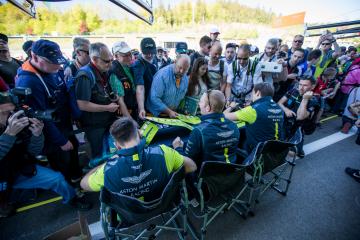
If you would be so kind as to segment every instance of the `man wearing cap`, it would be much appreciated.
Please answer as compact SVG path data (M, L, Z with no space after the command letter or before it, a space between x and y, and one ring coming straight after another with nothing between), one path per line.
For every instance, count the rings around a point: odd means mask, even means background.
M188 83L188 77L186 74L190 65L190 57L185 54L180 54L177 59L175 63L165 67L160 70L155 74L149 98L147 102L147 109L156 117L162 114L174 119L177 115L176 111L179 105L181 100L184 98L187 91Z
M168 54L169 54L169 50L166 48L164 48L164 52L163 55L166 62L166 65L168 65L172 63L172 59L170 58Z
M187 43L185 42L177 42L176 45L176 51L175 49L176 56L180 55L181 54L187 54L188 48Z
M65 64L66 60L63 56L58 44L48 40L38 40L32 45L31 54L31 58L22 65L18 72L18 78L16 83L16 87L31 88L32 94L27 99L27 104L35 110L43 111L50 110L55 110L56 121L50 120L44 122L44 127L45 143L44 150L52 168L63 173L66 179L75 186L79 181L82 173L79 166L78 151L78 143L76 138L72 131L71 110L71 100L68 95L66 86L61 69L61 64Z
M78 70L75 81L75 91L78 105L82 113L80 119L81 124L91 148L91 157L94 159L103 156L103 150L109 151L104 145L104 140L109 134L109 127L116 118L116 113L119 109L119 98L113 91L109 82L109 72L113 58L111 53L105 44L98 42L90 45L89 51L91 62ZM90 165L94 162L91 160Z
M157 53L153 60L153 65L154 63L157 67L157 69L160 69L166 66L167 64L167 63L164 57L164 49L160 46L156 47Z
M139 57L135 62L133 66L135 80L136 90L136 95L138 106L139 115L140 119L144 119L146 113L145 108L145 104L150 94L153 78L157 70L157 66L153 64L153 58L156 53L156 44L152 38L143 38L140 44L142 53Z
M119 96L119 103L121 112L123 116L130 116L137 120L137 113L136 90L134 82L134 78L133 69L129 66L131 66L132 60L131 48L124 41L115 43L112 49L115 59L112 63L110 71L110 84L115 93Z
M34 41L30 40L29 40L25 42L22 46L23 51L25 52L27 56L25 60L25 61L29 59L31 56L31 48Z
M18 68L21 66L22 62L16 59L11 57L8 45L8 43L4 41L0 41L0 76L10 88L13 88L15 84L15 79L17 72Z
M220 33L219 29L217 28L219 27L213 26L210 30L210 37L212 40L212 44L217 41L219 41L218 37Z

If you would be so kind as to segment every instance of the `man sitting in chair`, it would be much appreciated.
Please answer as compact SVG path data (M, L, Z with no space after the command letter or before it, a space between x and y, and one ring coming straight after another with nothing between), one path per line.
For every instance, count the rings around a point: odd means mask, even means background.
M236 159L236 151L239 140L240 134L236 124L226 119L222 112L225 105L225 96L220 90L210 90L204 93L200 99L199 105L201 113L201 123L193 129L189 137L185 150L185 155L195 160L199 169L203 161L220 161L230 163L235 163ZM173 142L173 147L177 150L182 151L183 143L178 136Z
M186 173L196 171L196 165L190 158L182 156L174 150L164 145L152 147L145 147L145 139L141 139L138 129L137 123L129 117L124 117L115 121L111 126L110 131L115 140L115 144L118 149L117 154L106 162L89 172L81 181L81 186L84 190L91 191L99 191L103 186L109 191L137 198L144 201L150 201L159 197L171 177L171 174L184 165Z
M245 149L249 155L252 150L259 142L263 142L269 140L283 140L283 132L284 112L277 103L273 101L272 97L274 94L274 90L271 84L267 83L258 83L260 84L255 84L252 93L252 104L242 109L235 112L230 112L232 108L225 110L225 117L230 120L235 121L241 121L246 123L246 134Z

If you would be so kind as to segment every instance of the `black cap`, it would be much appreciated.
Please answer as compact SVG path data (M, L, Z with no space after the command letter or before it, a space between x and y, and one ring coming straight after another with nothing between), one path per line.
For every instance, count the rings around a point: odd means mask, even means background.
M8 43L8 39L7 35L6 35L2 33L0 33L0 41L4 41L4 42Z
M185 42L177 42L176 45L176 50L175 52L179 54L186 54L188 49L187 43Z
M141 50L141 52L144 54L150 54L148 53L156 54L156 46L155 41L151 38L146 38L142 39L142 40L140 44Z
M31 51L31 49L33 42L32 40L29 40L25 42L22 46L23 51L27 53L30 49Z

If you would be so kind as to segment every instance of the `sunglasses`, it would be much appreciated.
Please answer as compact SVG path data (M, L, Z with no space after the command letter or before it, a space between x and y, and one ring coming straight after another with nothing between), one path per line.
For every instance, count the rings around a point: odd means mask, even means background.
M325 46L326 45L331 45L331 43L322 43L320 44Z
M208 104L211 110L211 108L210 95L212 91L212 89L208 89L210 90L207 90L206 94L207 93Z
M0 53L5 53L9 52L9 50L5 50L7 49L3 50L0 50Z
M295 43L303 43L303 41L301 40L294 40Z
M123 57L131 57L133 55L131 53L125 54L120 53L120 56Z
M108 60L103 59L100 57L96 57L98 58L106 64L110 64L113 60L112 59Z
M250 58L243 58L237 57L237 60L241 60L246 61Z
M89 51L81 49L79 49L77 50L85 53L88 55L89 55Z

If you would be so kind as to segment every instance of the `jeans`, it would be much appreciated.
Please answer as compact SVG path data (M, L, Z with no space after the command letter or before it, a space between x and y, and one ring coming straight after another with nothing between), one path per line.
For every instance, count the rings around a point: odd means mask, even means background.
M43 167L39 165L36 165L36 169L37 171L36 175L32 177L28 177L21 175L16 179L13 188L16 189L32 189L39 188L53 191L57 193L63 197L63 202L68 203L71 199L75 197L75 191L67 182L64 177L60 172L56 172L48 168Z

